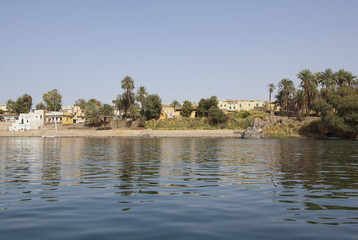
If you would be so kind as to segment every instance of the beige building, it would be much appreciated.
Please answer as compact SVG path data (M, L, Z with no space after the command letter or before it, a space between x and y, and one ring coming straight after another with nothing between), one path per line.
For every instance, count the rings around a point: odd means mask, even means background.
M223 101L219 101L218 107L225 112L245 111L250 111L256 109L262 109L262 108L266 109L266 105L265 101L259 100L225 100Z
M181 118L182 117L180 114L182 107L183 106L176 106L175 109L170 105L172 104L162 104L162 109L161 114L159 119L177 118ZM193 105L192 103L193 111L190 117L193 118L195 118L197 114L197 111L196 111L198 104L194 103Z
M7 112L7 105L0 104L0 110L4 111L2 112Z

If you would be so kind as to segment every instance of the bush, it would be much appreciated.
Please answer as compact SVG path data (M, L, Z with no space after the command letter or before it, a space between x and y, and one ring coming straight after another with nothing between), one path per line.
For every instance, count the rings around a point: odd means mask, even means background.
M145 117L143 117L139 119L138 123L138 127L140 127L145 128L146 124L146 120Z
M215 125L219 124L220 123L224 123L226 119L225 113L217 107L216 106L212 106L208 111L208 115L210 124Z

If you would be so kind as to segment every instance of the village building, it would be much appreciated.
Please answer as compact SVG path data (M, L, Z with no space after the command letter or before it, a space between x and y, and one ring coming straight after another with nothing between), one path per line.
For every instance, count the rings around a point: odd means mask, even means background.
M63 115L62 118L62 124L65 125L69 125L78 123L86 121L84 119L84 114L81 109L80 106L76 106L76 105L74 106L70 106L62 108Z
M175 106L175 108L170 104L162 104L162 109L159 120L171 118L180 118L182 117L180 113L182 109L182 106ZM194 103L193 105L192 103L193 111L190 117L194 119L197 115L197 110L198 104Z
M19 115L15 113L11 113L13 114L0 114L0 121L7 122L14 122L18 119Z
M265 101L259 100L225 100L223 101L219 101L218 105L219 109L223 110L225 112L229 112L246 111L250 111L255 109L260 110L266 110L266 105Z
M3 111L1 112L6 113L7 111L7 105L1 104L0 105L0 111Z
M32 130L36 130L40 128L44 125L45 114L45 110L35 110L31 112L26 114L25 113L21 113L18 117L18 119L9 127L9 131L17 131Z

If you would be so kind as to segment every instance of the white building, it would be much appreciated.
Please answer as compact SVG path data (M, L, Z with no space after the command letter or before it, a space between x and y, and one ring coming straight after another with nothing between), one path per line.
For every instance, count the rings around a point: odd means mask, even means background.
M17 131L32 130L36 130L43 126L44 124L44 110L34 110L34 111L27 114L20 114L17 120L9 127L9 131Z
M256 108L261 108L265 107L265 102L261 100L226 100L222 101L219 101L218 107L225 112L245 111L250 111L255 109Z

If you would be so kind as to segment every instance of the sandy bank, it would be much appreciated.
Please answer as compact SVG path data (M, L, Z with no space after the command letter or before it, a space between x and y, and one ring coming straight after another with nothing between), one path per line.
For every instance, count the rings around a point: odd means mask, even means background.
M232 130L129 130L125 129L107 130L83 129L59 129L57 133L60 137L108 137L131 138L241 138L242 131ZM41 137L45 135L54 135L54 130L44 129L39 130L27 131L12 132L4 130L0 130L0 137Z

